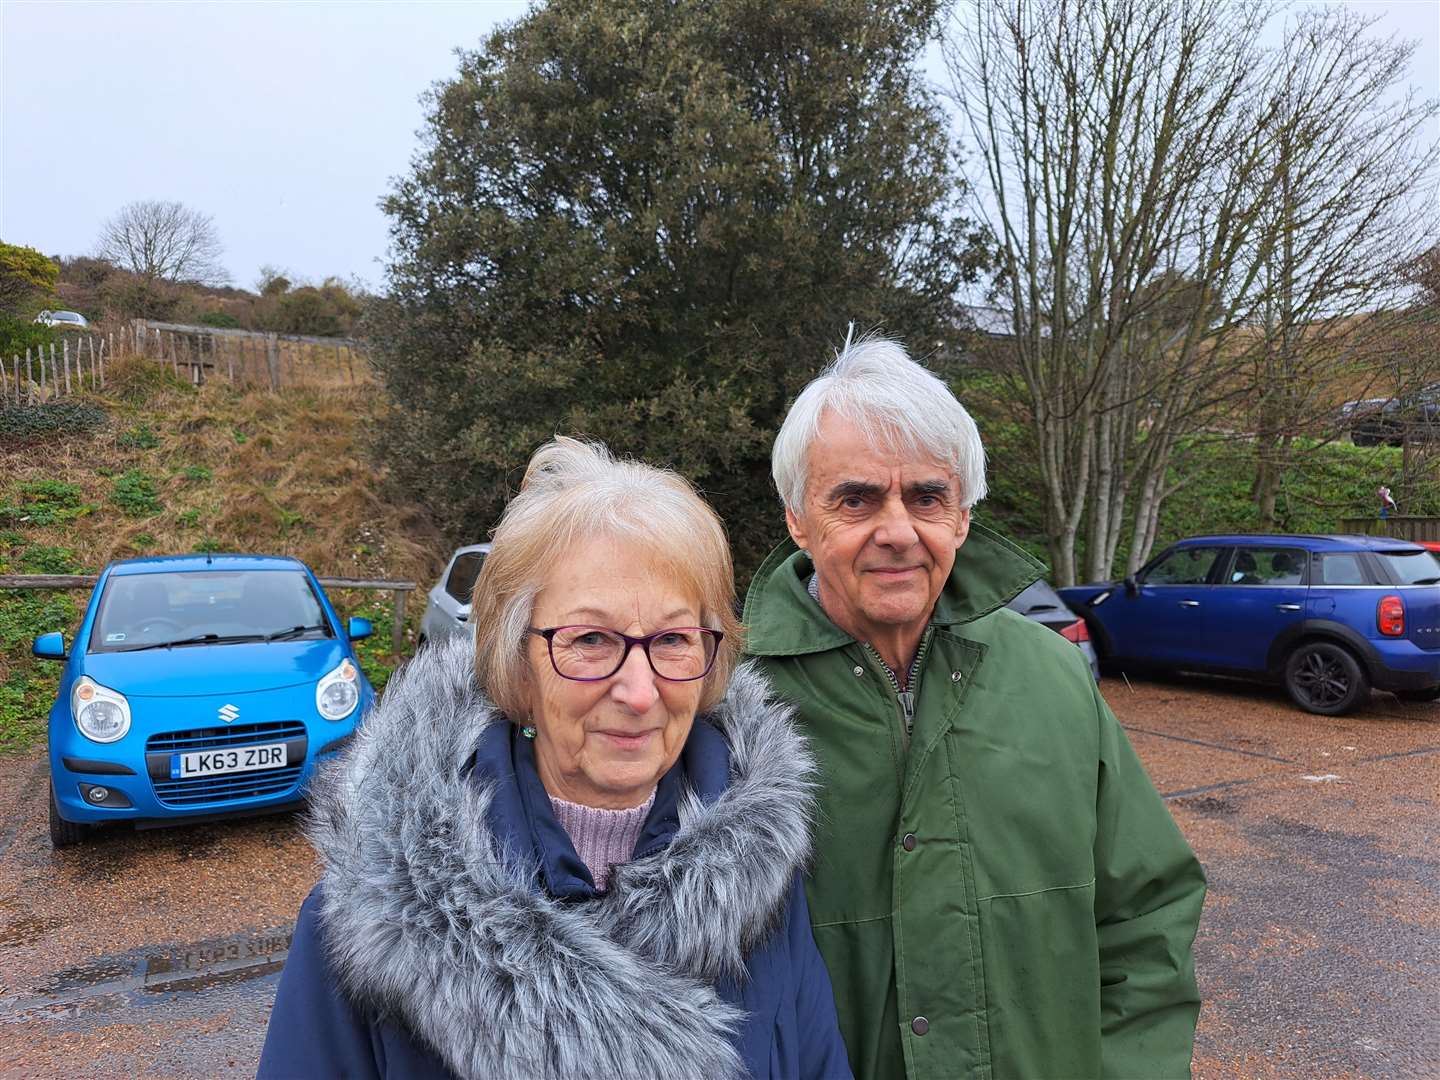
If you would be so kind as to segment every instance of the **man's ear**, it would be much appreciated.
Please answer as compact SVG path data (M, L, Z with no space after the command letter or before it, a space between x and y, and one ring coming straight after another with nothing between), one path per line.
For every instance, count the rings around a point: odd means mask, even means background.
M787 507L785 511L785 516L787 528L791 537L797 546L803 550L808 550L807 535L802 519L791 509Z
M971 512L968 508L960 512L960 516L956 531L955 540L955 549L958 550L963 544L968 536L971 518Z

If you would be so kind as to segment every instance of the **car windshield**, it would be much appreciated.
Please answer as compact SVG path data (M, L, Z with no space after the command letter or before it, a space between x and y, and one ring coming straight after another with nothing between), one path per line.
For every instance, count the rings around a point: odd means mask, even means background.
M333 636L316 594L304 572L290 570L165 572L111 576L101 600L89 646L90 652L117 652L179 644L226 644L280 637L291 640Z
M52 317L55 321L78 323L82 321L81 317L77 314L69 312L55 312Z
M1431 552L1423 550L1415 551L1386 551L1377 553L1380 559L1387 565L1399 584L1407 585L1424 584L1440 584L1440 563Z

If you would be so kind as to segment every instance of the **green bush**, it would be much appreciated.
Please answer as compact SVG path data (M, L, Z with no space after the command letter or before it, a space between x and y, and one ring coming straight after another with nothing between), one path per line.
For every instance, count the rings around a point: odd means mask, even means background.
M153 480L142 471L137 469L130 469L114 480L112 490L112 500L128 517L148 517L161 512L164 508L160 501Z
M81 503L81 490L78 485L46 479L19 485L19 503L0 503L0 518L16 524L46 527L87 513L91 509Z
M187 481L199 483L202 482L208 482L212 477L212 473L210 469L206 467L197 465L189 465L179 469L179 474L183 476Z
M122 433L117 440L117 444L123 448L134 449L152 449L160 446L160 439L146 423Z
M103 426L108 419L104 410L92 404L83 402L55 402L30 406L0 406L0 438L28 439L51 435L76 435L91 432Z
M176 518L177 524L186 527L193 527L199 524L200 510L192 508L179 513Z
M23 552L19 560L21 572L44 574L75 574L82 571L75 559L75 552L71 549L56 546L36 545L30 547Z
M225 545L215 538L207 536L195 544L191 550L197 553L217 553L225 550Z
M242 327L240 321L232 315L223 311L213 310L202 313L198 320L199 324L212 327L233 329Z
M58 339L52 329L23 318L0 317L0 357L4 362L7 375L13 374L12 360L17 357L20 362L19 370L23 375L26 349L46 349L53 344L58 345Z

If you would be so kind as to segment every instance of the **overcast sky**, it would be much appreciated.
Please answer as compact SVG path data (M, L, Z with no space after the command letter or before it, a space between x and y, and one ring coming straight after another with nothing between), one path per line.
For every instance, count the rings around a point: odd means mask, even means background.
M419 95L455 70L454 48L476 46L490 28L524 14L524 2L269 2L226 0L172 2L0 0L0 239L64 256L90 252L104 219L135 198L177 200L213 216L225 248L224 260L235 284L251 288L265 263L317 282L326 275L356 276L378 287L387 240L386 222L377 205L391 178L406 171L423 118ZM1385 14L1376 32L1420 40L1411 76L1422 93L1440 97L1440 0L1377 0L1346 5ZM944 77L931 57L933 78Z

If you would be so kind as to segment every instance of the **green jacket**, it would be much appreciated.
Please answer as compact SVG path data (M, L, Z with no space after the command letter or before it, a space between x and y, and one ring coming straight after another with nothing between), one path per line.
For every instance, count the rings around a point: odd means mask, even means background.
M807 890L814 935L829 969L852 1066L859 1080L909 1077L1144 1078L1188 1077L1199 1001L1190 952L1206 889L1202 871L1096 686L1084 658L1071 642L1003 607L1044 568L992 531L973 525L927 630L908 747L897 693L878 657L831 622L807 592L810 558L787 543L771 554L752 583L745 609L749 652L760 659L779 696L796 705L824 771L815 865Z

